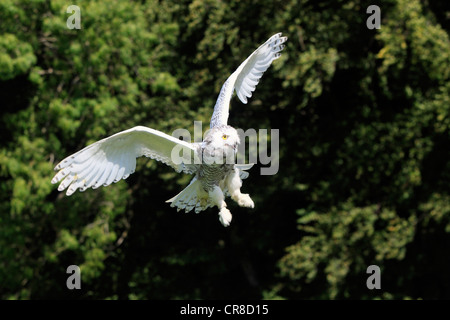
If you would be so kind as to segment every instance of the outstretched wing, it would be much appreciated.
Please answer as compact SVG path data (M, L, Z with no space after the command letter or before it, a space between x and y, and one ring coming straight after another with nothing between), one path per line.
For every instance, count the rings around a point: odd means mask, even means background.
M215 105L210 125L211 128L222 125L227 125L230 101L234 90L236 90L237 95L243 104L247 104L247 98L250 98L264 72L265 72L274 60L280 57L280 52L285 47L283 44L287 39L287 37L282 37L280 32L271 37L248 57L226 81L222 87Z
M54 184L62 181L58 188L59 192L67 188L66 194L70 197L78 188L83 191L91 187L95 189L101 186L107 186L114 182L125 179L135 171L137 157L144 156L160 161L172 167L179 172L194 173L198 162L195 144L188 143L156 130L142 126L138 126L118 133L90 145L61 161L54 169L59 172L50 181Z

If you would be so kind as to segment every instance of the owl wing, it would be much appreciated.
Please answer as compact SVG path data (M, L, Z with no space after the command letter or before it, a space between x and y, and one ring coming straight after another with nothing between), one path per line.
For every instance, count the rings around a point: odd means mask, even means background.
M215 105L210 125L211 128L221 125L226 125L228 118L230 101L234 90L242 103L247 104L247 98L250 98L264 72L266 71L274 60L280 57L280 52L285 47L283 44L287 39L287 37L282 37L280 32L271 37L248 57L225 82L222 87Z
M197 155L197 145L183 141L156 130L142 126L138 126L118 133L90 145L61 161L54 169L59 172L50 181L54 184L62 181L58 188L59 192L68 188L66 193L69 197L79 188L81 192L90 187L95 189L101 186L107 186L122 179L126 178L135 171L137 157L144 156L160 161L170 166L179 172L194 173L200 162Z

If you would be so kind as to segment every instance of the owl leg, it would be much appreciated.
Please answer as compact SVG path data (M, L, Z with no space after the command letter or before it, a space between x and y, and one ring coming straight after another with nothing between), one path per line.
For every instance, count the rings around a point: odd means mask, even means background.
M211 199L214 205L216 205L219 209L219 219L222 224L222 225L226 227L230 225L232 218L231 212L226 208L226 204L224 200L224 195L220 187L215 185L213 191L209 191L209 196Z
M235 168L233 172L228 175L227 179L226 184L229 191L232 199L237 202L239 206L244 207L254 208L254 203L250 197L249 194L245 194L241 193L240 189L242 186L242 181L239 175L239 169Z

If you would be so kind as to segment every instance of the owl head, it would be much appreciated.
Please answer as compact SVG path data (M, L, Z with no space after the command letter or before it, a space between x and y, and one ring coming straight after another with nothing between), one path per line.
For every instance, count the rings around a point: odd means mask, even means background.
M227 125L223 126L215 127L211 129L206 133L205 138L203 142L203 156L207 163L209 158L211 162L219 163L225 163L224 160L226 160L226 163L234 163L234 158L237 151L237 147L240 142L239 136L236 130L230 126Z

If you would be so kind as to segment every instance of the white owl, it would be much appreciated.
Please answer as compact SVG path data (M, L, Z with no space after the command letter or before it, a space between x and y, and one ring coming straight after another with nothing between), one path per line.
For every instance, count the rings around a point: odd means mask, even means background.
M254 203L248 194L241 193L242 180L248 176L247 170L251 168L252 164L234 164L239 137L236 130L227 124L230 102L234 89L242 103L246 103L264 73L274 60L278 58L287 38L278 33L271 37L248 57L226 81L223 85L214 108L209 130L202 143L190 143L150 128L139 126L120 132L90 145L61 161L54 169L59 172L50 181L54 184L62 181L58 188L59 192L67 188L68 197L77 190L83 191L89 188L95 189L126 178L135 171L137 157L145 156L162 162L172 167L177 171L195 175L189 185L177 195L166 201L179 210L184 209L187 213L193 209L197 213L213 206L219 207L219 220L225 226L229 226L232 216L224 200L227 193L239 206L253 208ZM181 157L173 157L173 150L177 147L185 151Z

